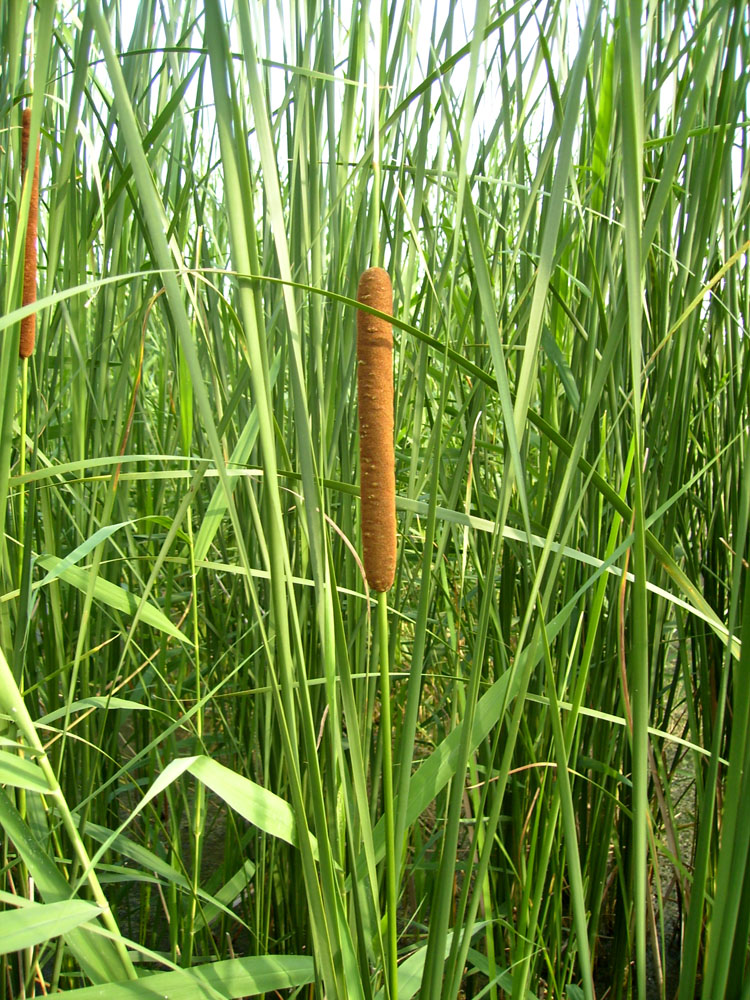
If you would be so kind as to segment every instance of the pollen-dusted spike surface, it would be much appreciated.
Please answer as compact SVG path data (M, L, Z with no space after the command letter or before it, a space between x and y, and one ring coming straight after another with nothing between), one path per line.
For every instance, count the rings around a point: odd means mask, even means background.
M22 305L28 305L36 301L37 283L37 243L39 184L39 151L38 146L36 152L26 233L23 284ZM19 356L24 359L33 353L35 342L36 313L24 318L21 322L19 345ZM25 175L28 153L31 117L31 109L27 108L22 111L22 175Z
M375 591L384 592L390 589L395 575L396 555L395 477L392 353L393 341L391 323L360 310L357 315L357 339L362 529L364 563L368 584ZM388 273L380 268L369 268L360 277L357 296L358 301L383 313L392 314L392 287Z

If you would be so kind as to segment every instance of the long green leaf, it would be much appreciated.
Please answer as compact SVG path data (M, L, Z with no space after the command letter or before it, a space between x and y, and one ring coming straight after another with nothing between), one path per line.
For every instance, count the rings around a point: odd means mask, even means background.
M93 582L93 594L95 599L104 605L132 617L137 611L145 623L189 645L190 641L158 608L147 602L142 604L134 594L97 575ZM71 566L67 560L51 555L42 555L37 558L38 565L49 571L43 582L59 579L84 593L87 592L92 583L92 575L90 571L77 566Z
M196 1000L215 997L217 993L228 1000L233 1000L281 990L293 990L313 982L315 977L313 960L306 956L285 955L238 958L177 971L157 973L129 983L111 983L104 987L98 986L66 991L74 1000L158 1000L166 997L170 1000Z
M69 933L80 926L96 919L101 913L100 907L86 901L70 899L48 904L31 903L27 901L17 909L0 913L0 954L6 954L35 946ZM11 900L4 898L6 904Z

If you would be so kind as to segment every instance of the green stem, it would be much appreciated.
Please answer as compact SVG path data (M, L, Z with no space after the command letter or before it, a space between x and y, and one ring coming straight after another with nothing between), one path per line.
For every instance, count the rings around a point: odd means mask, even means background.
M383 748L383 793L386 839L386 910L387 926L387 962L386 977L391 1000L396 1000L398 993L397 937L397 900L392 756L392 732L390 698L390 678L388 656L388 615L387 594L381 591L378 595L378 624L381 691L380 732Z
M28 362L28 356L22 359L21 415L19 454L19 471L20 475L19 498L19 539L24 540L25 514L25 488L22 480L26 470L26 444L27 410ZM24 557L23 544L20 545L19 552L19 586L22 575Z
M192 892L188 930L184 949L188 965L192 962L200 878L203 832L203 817L205 801L205 789L202 783L196 781L195 804L193 819L193 859ZM196 753L203 753L203 709L201 703L201 671L197 581L192 521L192 510L187 511L187 526L189 542L192 604L193 610L193 638L195 653L195 675L197 712L195 717L196 731Z
M381 61L380 57L381 39L380 19L376 18L373 26L375 35L374 42L374 48L376 56L376 64L374 70L375 81L372 87L373 101L373 171L374 175L373 190L373 210L372 215L373 233L372 262L374 266L382 266L380 251L380 209L381 195L380 104Z

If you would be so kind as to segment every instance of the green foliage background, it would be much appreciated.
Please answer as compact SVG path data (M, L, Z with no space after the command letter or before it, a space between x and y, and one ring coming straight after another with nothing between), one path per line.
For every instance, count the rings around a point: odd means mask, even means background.
M0 825L2 998L62 988L82 998L296 996L343 998L569 997L750 997L750 655L747 651L749 357L748 7L742 2L486 3L469 10L419 3L237 2L38 3L0 5L0 296ZM354 315L358 275L377 263L393 276L398 570L381 634L360 566ZM19 165L22 107L42 145L38 303L21 309L23 253L31 185ZM27 364L18 361L19 320L36 311L37 348ZM383 769L391 746L394 801L387 864ZM386 868L397 876L396 964L387 898ZM391 728L383 719L378 663L389 665Z

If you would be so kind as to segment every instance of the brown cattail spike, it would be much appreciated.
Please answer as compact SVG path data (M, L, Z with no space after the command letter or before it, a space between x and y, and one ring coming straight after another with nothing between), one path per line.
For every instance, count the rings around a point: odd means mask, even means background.
M37 281L37 239L39 188L39 148L37 144L26 233L22 305L28 305L36 301ZM32 354L35 342L35 334L36 314L32 314L22 319L19 344L19 357L26 358ZM22 114L22 175L25 175L28 156L31 116L31 109L26 108Z
M360 310L357 315L357 340L362 528L364 563L368 584L374 591L383 592L389 590L394 580L396 560L395 476L392 354L393 339L391 323ZM392 287L388 273L381 268L369 268L360 277L357 296L358 301L383 313L392 314Z

